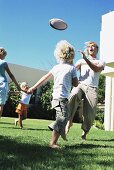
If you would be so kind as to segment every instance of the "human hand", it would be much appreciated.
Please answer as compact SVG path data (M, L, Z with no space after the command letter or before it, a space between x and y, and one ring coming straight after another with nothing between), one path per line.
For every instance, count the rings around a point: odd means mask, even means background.
M28 89L27 92L28 93L33 93L34 89L32 87Z
M84 52L80 50L77 51L81 54L81 55L83 59L87 57L86 56Z

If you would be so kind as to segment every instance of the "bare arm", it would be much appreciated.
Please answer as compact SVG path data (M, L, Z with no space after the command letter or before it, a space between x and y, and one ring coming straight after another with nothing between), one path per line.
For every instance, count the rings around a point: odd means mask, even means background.
M32 92L38 87L39 87L49 80L52 76L53 75L49 72L41 78L35 85L30 88L29 88L28 92Z
M8 64L5 68L6 71L11 79L16 85L19 91L21 91L21 89L13 74L11 72L8 66Z
M93 71L98 72L102 71L104 68L104 66L100 64L94 64L89 60L87 59L85 53L81 51L78 51L81 53L82 57Z

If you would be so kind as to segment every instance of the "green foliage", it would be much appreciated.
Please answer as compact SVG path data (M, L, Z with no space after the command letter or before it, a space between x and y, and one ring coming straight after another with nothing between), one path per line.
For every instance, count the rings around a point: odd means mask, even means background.
M105 96L105 76L104 75L100 75L98 89L98 103L104 104ZM104 129L104 123L103 125L104 121L104 110L102 109L97 108L96 119L95 117L94 126L95 126L100 129Z
M51 110L51 101L52 97L53 85L53 81L48 81L47 84L41 87L41 92L40 96L42 96L40 98L40 102L42 106L42 108L46 111L47 109L47 111L50 110Z
M97 112L96 117L95 119L100 121L102 124L104 121L104 111L101 109L97 108Z
M98 92L98 103L104 103L105 97L105 76L101 74L99 79Z
M53 81L49 81L49 82L40 88L37 89L37 91L35 91L31 97L30 104L28 108L28 117L31 118L39 118L50 119L54 119L55 117L55 111L53 110L51 110L51 100L53 85ZM3 116L15 117L18 115L15 112L16 106L17 106L20 99L20 92L17 91L16 85L12 82L10 82L9 85L9 94L8 99L5 105L3 113Z
M4 107L3 116L7 116L14 117L16 116L15 111L17 105L20 99L20 93L17 89L16 84L15 86L14 82L10 82L9 84L9 88L8 99Z
M9 85L9 96L8 101L9 99L11 103L14 107L18 104L20 97L20 93L17 88L15 84L13 83L15 82L10 82Z
M28 110L30 114L27 115L32 118L40 118L49 119L53 119L55 118L55 114L54 110L51 110L51 103L53 87L53 82L52 80L48 82L40 88L38 90L38 95L37 95L34 93L31 97L30 105L28 109ZM6 103L3 115L8 116L14 115L15 117L15 109L17 105L20 98L20 95L14 83L12 82L10 82L9 85L9 95L7 103ZM99 83L98 94L98 102L103 103L105 98L105 77L102 75L100 75ZM99 112L99 115L97 112L96 120L99 120L102 124L103 122L102 114L103 116L103 114Z
M100 129L104 130L104 124L102 124L99 120L95 120L94 122L94 126Z
M94 126L100 129L104 129L104 110L102 109L97 108L97 111L94 123Z

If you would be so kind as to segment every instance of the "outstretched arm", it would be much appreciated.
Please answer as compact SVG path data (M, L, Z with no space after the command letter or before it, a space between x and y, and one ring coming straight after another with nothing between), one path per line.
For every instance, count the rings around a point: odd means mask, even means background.
M104 68L104 66L100 64L95 64L93 63L89 60L87 58L84 52L83 51L79 51L82 56L82 57L93 71L98 72L102 71Z
M5 68L6 71L11 79L16 85L19 91L21 91L21 89L13 74L11 72L8 66L8 64Z
M49 72L41 78L35 85L30 88L29 88L28 92L32 92L38 87L39 87L50 79L52 76L51 72Z

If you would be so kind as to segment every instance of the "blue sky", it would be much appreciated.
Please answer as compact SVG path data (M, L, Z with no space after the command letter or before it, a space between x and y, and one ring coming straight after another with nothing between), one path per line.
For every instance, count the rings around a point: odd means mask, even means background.
M80 49L83 50L84 48L84 42L92 40L97 42L99 45L100 37L101 23L101 19L102 15L114 10L114 0L0 0L0 46L5 47L8 53L6 60L10 63L12 63L34 68L45 70L51 70L52 66L56 64L56 61L53 55L53 52L55 48L56 43L61 40L65 39L71 43L75 47L76 51ZM67 29L63 31L55 30L49 26L49 20L53 18L60 18L66 21L68 25ZM75 61L82 57L76 52Z

